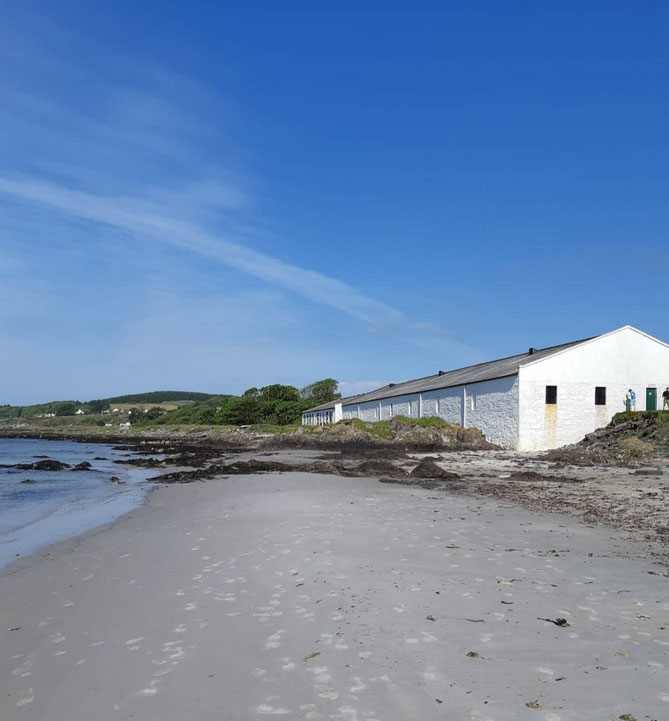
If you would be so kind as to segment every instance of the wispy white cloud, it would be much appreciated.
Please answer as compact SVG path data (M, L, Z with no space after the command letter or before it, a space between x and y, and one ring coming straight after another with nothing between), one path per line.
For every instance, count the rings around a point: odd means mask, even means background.
M0 66L0 124L8 141L0 144L0 234L12 255L0 256L0 395L21 402L61 395L88 397L163 386L229 392L270 381L304 384L324 375L373 378L375 374L412 373L417 348L422 355L471 357L473 350L451 340L443 328L409 320L403 311L343 280L282 255L299 247L272 233L273 221L262 216L263 201L248 138L238 141L239 114L234 103L201 84L126 62L116 81L101 82L80 66L72 68L58 64L54 83L48 59L26 76L23 53ZM384 384L382 380L342 382L342 393L359 393ZM78 91L62 93L61 77Z
M110 197L68 188L29 177L0 177L0 194L56 211L76 219L89 221L118 229L140 237L149 237L218 262L293 292L315 302L334 307L365 322L376 326L403 325L405 321L403 313L387 304L370 297L341 281L318 272L285 262L209 232L194 223L170 216L168 208L150 202L122 196Z

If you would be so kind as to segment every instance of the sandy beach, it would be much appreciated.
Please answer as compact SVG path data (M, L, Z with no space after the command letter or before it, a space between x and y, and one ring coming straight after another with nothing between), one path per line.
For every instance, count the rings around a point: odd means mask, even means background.
M23 559L2 572L0 718L8 720L90 721L104 719L139 719L143 721L256 719L271 717L356 720L469 719L495 721L525 718L547 721L629 719L660 721L669 717L669 605L664 568L654 564L641 543L633 543L606 526L590 527L563 515L534 513L507 502L351 478L292 472L247 476L159 487L144 506L112 524Z

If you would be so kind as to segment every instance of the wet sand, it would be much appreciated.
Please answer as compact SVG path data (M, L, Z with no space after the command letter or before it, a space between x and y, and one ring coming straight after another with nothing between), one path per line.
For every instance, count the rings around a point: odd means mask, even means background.
M608 527L588 527L567 516L535 513L495 500L381 483L373 479L336 477L291 472L167 486L153 492L145 506L112 524L19 561L0 575L0 719L67 721L117 719L214 721L269 718L366 720L448 719L572 721L669 718L669 582L640 543L632 543Z

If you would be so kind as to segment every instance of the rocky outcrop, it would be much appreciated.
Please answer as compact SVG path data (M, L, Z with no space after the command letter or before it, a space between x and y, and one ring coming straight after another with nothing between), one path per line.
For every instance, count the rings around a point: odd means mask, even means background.
M636 413L622 413L614 417L610 424L589 434L580 442L547 452L543 458L557 463L576 465L614 465L629 466L640 465L658 457L669 457L669 412L640 412Z

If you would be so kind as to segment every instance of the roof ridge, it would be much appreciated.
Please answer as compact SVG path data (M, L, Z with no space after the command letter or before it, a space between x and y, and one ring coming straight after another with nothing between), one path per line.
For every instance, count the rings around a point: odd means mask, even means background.
M375 400L386 397L393 397L421 392L419 389L407 389L408 386L424 383L431 384L440 378L444 378L444 385L431 385L427 390L433 390L481 382L514 375L518 373L524 359L533 359L540 354L544 354L574 346L593 340L600 336L591 337L562 343L528 351L445 371L439 371L435 374L387 384L363 393L339 399L342 405L348 405L367 402L368 396L373 396L371 400ZM516 361L515 367L505 369L500 367L498 375L478 380L460 380L454 382L454 376L488 366L507 363ZM388 395L377 395L387 390ZM536 358L537 361L544 358Z

